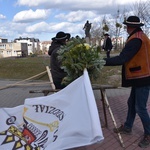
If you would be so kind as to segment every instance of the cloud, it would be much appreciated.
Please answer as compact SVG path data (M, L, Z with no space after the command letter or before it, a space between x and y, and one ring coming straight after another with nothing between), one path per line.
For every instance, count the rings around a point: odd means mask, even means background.
M108 1L100 0L92 0L94 1L88 0L78 0L74 1L68 0L57 0L53 1L47 0L18 0L17 3L18 5L32 7L42 7L49 8L51 9L56 8L58 7L62 9L73 10L81 10L79 9L86 10L98 10L104 7L106 7L112 5L120 5L127 4L131 2L131 0L106 0ZM135 2L138 0L132 0L132 2L135 1Z
M2 38L13 37L17 34L18 30L16 31L15 27L16 28L18 29L18 26L15 26L13 31L12 23L10 22L2 22L4 23L0 23L0 34Z
M51 38L49 37L56 34L57 32L62 31L71 33L72 36L77 35L85 36L83 28L84 24L88 20L94 25L98 27L100 26L103 18L108 16L110 21L110 19L115 19L117 15L117 10L119 9L122 15L125 8L128 14L129 14L132 4L138 0L106 0L108 1L100 0L78 0L74 1L68 0L54 0L56 1L48 0L15 0L18 2L14 6L14 1L10 1L9 5L4 2L5 1L0 1L1 6L5 5L7 6L5 11L0 14L0 19L3 24L0 25L0 34L7 38L11 40L20 36L24 36L28 37L32 36L41 40L46 40ZM1 15L2 13L5 15ZM147 0L140 0L145 1ZM6 33L8 34L1 34ZM48 39L47 37L48 34Z
M89 19L92 19L96 17L97 16L94 12L90 11L84 11L78 10L80 11L73 11L67 14L63 13L56 15L55 18L60 19L61 17L61 20L66 20L70 22L79 22L85 19L83 18L86 18L88 16Z
M113 12L117 12L117 9L119 8L125 9L123 8L128 8L130 4L134 3L132 2L137 2L137 0L105 0L107 1L101 0L92 0L94 1L88 0L78 0L74 1L68 0L57 0L53 1L47 0L18 0L17 4L20 6L24 6L37 8L50 9L53 11L65 11L66 13L72 11L72 12L79 11L83 11L81 12L87 11L85 12L92 11L93 11L98 14L109 14ZM80 19L76 17L75 19L78 20ZM62 16L63 18L63 14L61 14ZM85 17L88 17L88 13L87 16ZM142 1L147 1L145 0L144 0ZM80 15L82 15L81 13Z
M50 12L50 10L38 9L35 11L34 12L31 8L30 10L25 10L18 13L14 16L13 21L16 22L33 22L39 20L44 20L49 16Z
M33 25L29 25L31 26L26 27L26 32L31 33L44 32L48 32L50 29L50 27L48 23L44 22L41 22Z
M0 19L5 19L7 17L1 14L0 15Z
M41 23L35 23L37 24L27 26L26 28L26 32L31 33L39 33L43 32L50 33L55 33L59 31L70 32L70 33L74 33L78 32L81 27L82 30L81 24L75 25L77 24L67 22L53 23L39 22ZM76 27L74 28L71 27Z

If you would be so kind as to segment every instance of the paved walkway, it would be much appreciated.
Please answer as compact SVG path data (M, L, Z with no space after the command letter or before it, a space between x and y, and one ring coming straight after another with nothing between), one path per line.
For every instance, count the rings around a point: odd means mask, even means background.
M122 135L123 140L125 147L125 148L121 147L121 145L119 141L118 135L114 133L113 132L114 125L109 113L108 109L106 109L107 113L108 124L108 128L102 128L105 140L101 143L93 144L93 145L77 148L71 149L74 150L125 150L123 149L130 150L142 150L142 149L138 147L138 143L143 134L143 130L141 122L138 116L137 116L134 124L133 133L132 135ZM29 93L30 90L34 90L49 89L51 85L45 84L47 85L33 86L25 86L27 85L19 86L14 86L7 88L5 88L5 87L15 83L18 81L8 80L3 80L5 81L0 80L0 107L14 107L23 104L25 99L28 98L42 96L44 95L41 93ZM120 124L124 122L126 116L127 108L127 99L131 90L128 88L123 88L125 89L110 89L106 91L108 97L109 103L113 113L118 126L120 126ZM96 90L94 92L101 122L102 126L104 123L104 119L101 100L100 91ZM148 105L148 109L150 112L150 99ZM150 148L147 148L147 150L150 149Z

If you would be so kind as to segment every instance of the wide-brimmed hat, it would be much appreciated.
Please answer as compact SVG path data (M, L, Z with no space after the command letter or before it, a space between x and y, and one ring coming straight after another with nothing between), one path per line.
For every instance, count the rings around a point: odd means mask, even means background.
M109 36L109 34L107 33L105 33L104 36Z
M68 39L69 40L71 36L69 33L65 33L61 31L57 33L55 37L52 38L52 40L57 40L57 41L61 40L65 40Z
M144 25L144 23L140 22L140 21L139 17L135 16L129 16L131 17L127 17L129 18L122 23L128 26L135 27L139 27Z

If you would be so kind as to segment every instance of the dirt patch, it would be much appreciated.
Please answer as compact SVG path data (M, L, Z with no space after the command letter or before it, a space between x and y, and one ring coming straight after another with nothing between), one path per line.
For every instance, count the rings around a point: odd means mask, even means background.
M122 86L121 85L121 75L111 75L113 76L109 76L108 79L108 83L112 85Z

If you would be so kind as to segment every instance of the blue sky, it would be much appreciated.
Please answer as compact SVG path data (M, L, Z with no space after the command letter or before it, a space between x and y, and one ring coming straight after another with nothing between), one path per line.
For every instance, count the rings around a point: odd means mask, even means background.
M106 0L108 1L100 0L74 0L76 1L70 0L53 0L55 1L49 0L0 0L0 38L7 38L9 42L17 38L22 37L37 38L41 41L46 41L51 40L51 38L55 36L57 32L62 31L71 33L72 37L78 35L84 37L84 32L83 27L85 22L88 20L93 23L92 24L100 22L102 18L106 15L110 16L116 14L118 8L121 10L130 8L133 3L138 0ZM146 1L142 0L140 1Z

